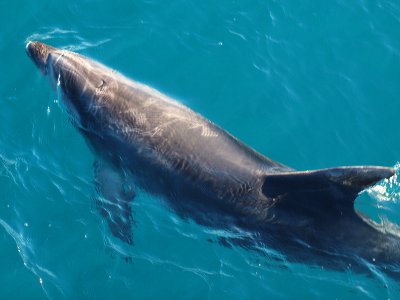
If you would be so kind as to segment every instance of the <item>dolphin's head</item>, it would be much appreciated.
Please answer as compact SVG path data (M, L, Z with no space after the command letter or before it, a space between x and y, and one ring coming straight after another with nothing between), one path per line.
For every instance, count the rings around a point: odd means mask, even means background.
M43 72L42 73L46 74L47 68L47 60L51 52L52 53L57 52L58 49L55 48L45 44L38 42L28 42L26 46L26 50L28 55L39 69Z
M110 81L111 70L96 62L73 52L55 48L40 42L34 41L26 44L26 50L28 55L43 74L48 76L50 81L56 84L61 93L62 98L71 114L82 123L83 118L87 117L94 108L100 106L94 101L99 101L101 95L105 95L105 83Z

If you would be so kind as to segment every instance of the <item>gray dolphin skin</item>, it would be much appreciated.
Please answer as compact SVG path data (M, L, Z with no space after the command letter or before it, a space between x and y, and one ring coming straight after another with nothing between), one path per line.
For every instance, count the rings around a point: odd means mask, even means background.
M348 270L371 273L371 269L377 268L400 279L400 236L397 228L390 231L354 210L354 202L359 192L381 180L394 175L394 168L371 166L342 167L300 172L268 158L247 146L218 126L176 101L145 85L129 79L99 63L76 53L55 48L39 42L29 42L26 46L27 54L42 73L48 76L60 93L74 125L83 136L96 155L97 160L94 164L95 184L100 196L96 203L96 207L107 222L112 234L128 244L133 244L132 229L134 223L130 204L139 188L163 199L181 218L193 220L201 225L226 229L238 234L233 237L221 238L218 242L229 247L235 245L262 252L263 246L279 251L287 260L319 266L341 271Z

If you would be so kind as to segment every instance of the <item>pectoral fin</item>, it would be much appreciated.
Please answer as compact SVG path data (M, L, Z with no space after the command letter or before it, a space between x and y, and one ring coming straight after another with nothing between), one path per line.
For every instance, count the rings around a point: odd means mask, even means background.
M95 205L97 209L107 222L112 234L124 242L131 245L133 244L132 229L134 222L132 215L132 210L130 204L136 194L133 187L127 181L125 177L122 173L115 170L105 163L97 161L94 164L94 171L96 188L99 196L95 201Z

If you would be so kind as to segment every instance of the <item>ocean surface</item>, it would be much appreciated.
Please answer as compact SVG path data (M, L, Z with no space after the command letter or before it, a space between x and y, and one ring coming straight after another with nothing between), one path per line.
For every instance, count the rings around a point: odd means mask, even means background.
M400 121L400 1L394 0L275 1L211 0L129 1L1 1L0 8L0 299L369 299L400 299L400 282L378 271L365 274L327 270L319 266L284 261L280 262L239 247L228 248L215 241L230 232L201 226L189 220L182 220L159 198L140 192L133 204L136 223L134 230L135 246L130 246L113 237L105 221L92 206L96 194L93 176L94 156L61 107L57 94L24 53L26 41L37 40L84 54L101 62L136 80L147 84L178 100L216 123L258 151L273 159L300 170L349 165L379 165L396 167L397 175L360 194L356 203L356 208L380 223L391 222L400 225Z

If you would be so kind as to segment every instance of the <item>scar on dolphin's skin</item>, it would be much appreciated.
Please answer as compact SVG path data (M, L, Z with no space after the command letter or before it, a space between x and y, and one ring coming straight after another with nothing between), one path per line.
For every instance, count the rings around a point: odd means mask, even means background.
M79 121L75 125L97 157L95 179L100 201L100 212L107 221L112 234L128 244L133 244L132 231L133 218L130 204L134 199L134 186L161 198L181 217L212 228L221 228L233 235L218 239L221 244L227 246L234 245L258 251L260 244L278 250L289 260L318 265L337 270L347 270L350 264L355 271L368 272L368 266L360 262L361 258L393 276L400 277L400 240L398 232L384 232L371 220L354 211L354 202L359 192L382 179L391 177L394 173L393 168L374 166L341 167L308 171L296 171L255 151L212 122L187 107L154 89L130 79L89 58L73 52L58 49L40 42L29 42L25 49L34 63L51 81L58 80L62 98ZM128 194L124 187L128 184L132 188Z

